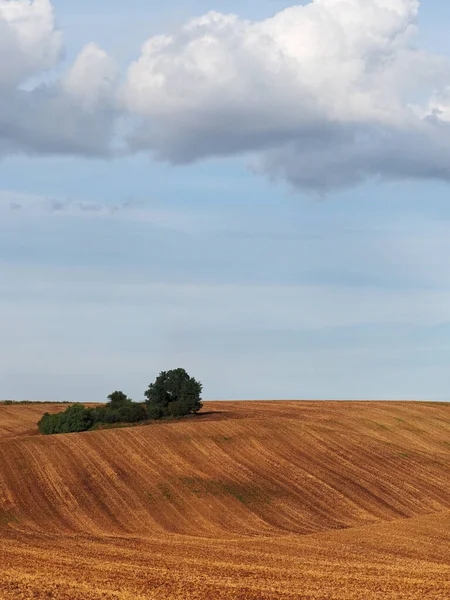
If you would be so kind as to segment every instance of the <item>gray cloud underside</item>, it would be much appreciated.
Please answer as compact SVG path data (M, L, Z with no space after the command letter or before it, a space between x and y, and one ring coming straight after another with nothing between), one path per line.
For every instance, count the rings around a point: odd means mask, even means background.
M74 100L66 97L57 86L52 87L42 87L29 92L21 91L0 95L0 156L15 153L40 154L64 154L88 156L106 156L111 154L111 137L116 114L108 107L102 107L90 114L83 112Z

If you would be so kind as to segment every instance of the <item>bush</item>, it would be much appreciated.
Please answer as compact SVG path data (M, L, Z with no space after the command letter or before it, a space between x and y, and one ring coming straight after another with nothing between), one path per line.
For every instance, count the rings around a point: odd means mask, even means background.
M41 433L46 434L67 433L84 431L90 429L94 423L92 411L80 404L74 404L61 413L53 414L46 413L38 423L38 427Z
M139 422L148 419L148 413L146 407L144 403L137 403L133 402L126 406L119 409L119 414L122 420L131 423Z

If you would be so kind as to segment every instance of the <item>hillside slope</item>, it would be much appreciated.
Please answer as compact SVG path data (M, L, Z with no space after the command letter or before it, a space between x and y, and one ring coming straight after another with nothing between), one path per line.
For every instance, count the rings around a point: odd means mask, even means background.
M157 555L161 571L153 571L160 584L143 585L144 598L284 598L274 578L285 581L284 590L291 598L376 598L374 587L368 596L361 596L361 576L345 591L330 586L326 595L300 595L300 585L318 585L315 561L327 572L333 564L342 579L344 565L336 566L343 556L364 574L363 583L368 586L375 570L381 577L391 551L402 557L389 594L379 598L449 598L450 590L441 577L450 574L450 546L445 531L450 512L450 406L444 404L385 402L206 402L205 415L195 418L140 427L55 436L36 436L28 425L21 430L28 434L11 437L11 427L0 429L0 549L7 558L2 575L10 597L16 584L18 597L47 575L35 563L37 556L49 558L52 550L61 546L59 557L66 556L68 574L72 557L80 554L108 572L108 561L125 563L131 597L138 597L130 577L131 570L140 581L144 557L151 564ZM226 578L219 585L213 573L200 582L187 571L194 562L204 571L214 555L217 564L228 565ZM7 408L8 419L29 420L27 406L0 406L0 424ZM232 573L246 581L247 596L234 587ZM403 566L410 561L417 574L407 585ZM358 555L361 543L367 556L375 555L375 565ZM439 552L423 545L431 536L440 547ZM177 568L170 557L173 552L181 558ZM329 585L340 587L330 573ZM23 563L23 570L17 569L17 556ZM115 587L102 586L101 595ZM183 584L191 591L183 597ZM96 571L95 564L89 564L90 573ZM423 597L423 584L429 594Z
M29 435L38 435L37 423L41 417L45 412L54 413L60 412L66 409L68 405L56 403L39 403L10 404L0 403L0 439L14 437Z
M309 533L433 513L450 507L450 408L445 405L354 403L224 403L207 406L221 412L201 418L140 427L57 436L19 437L0 441L0 488L1 510L12 518L20 529L97 534L152 534L165 531L194 535ZM19 413L29 411L17 406Z

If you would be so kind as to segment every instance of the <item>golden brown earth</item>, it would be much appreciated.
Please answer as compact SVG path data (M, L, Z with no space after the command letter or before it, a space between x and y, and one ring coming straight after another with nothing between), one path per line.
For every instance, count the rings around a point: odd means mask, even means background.
M38 436L35 423L44 412L65 409L57 405L0 405L0 599L112 600L319 599L323 600L450 599L450 405L433 403L367 402L206 402L203 415L194 418L139 427L52 436Z

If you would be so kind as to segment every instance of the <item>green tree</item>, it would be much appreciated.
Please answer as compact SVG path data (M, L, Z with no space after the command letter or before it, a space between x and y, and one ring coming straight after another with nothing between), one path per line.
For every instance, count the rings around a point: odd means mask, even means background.
M182 368L161 372L154 383L150 384L145 394L148 414L149 418L157 419L167 416L181 416L197 413L202 407L201 398L202 384L191 376Z
M109 400L108 407L115 409L121 408L122 406L130 404L132 401L126 394L121 391L114 391L107 397Z

